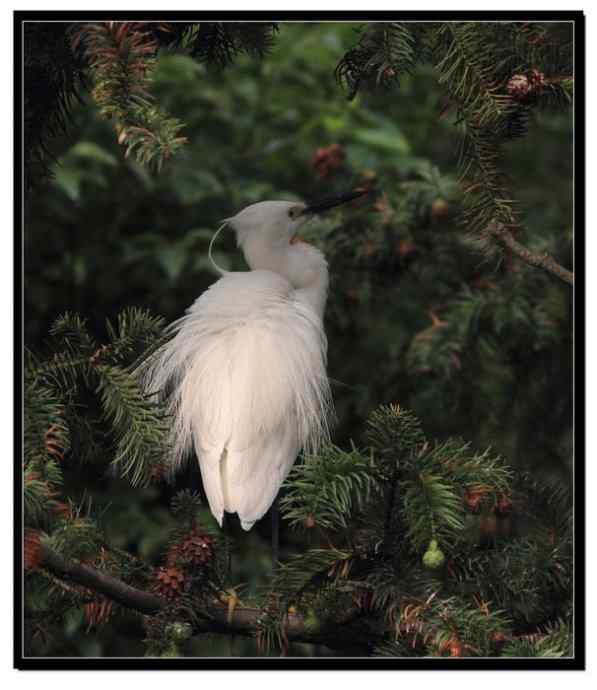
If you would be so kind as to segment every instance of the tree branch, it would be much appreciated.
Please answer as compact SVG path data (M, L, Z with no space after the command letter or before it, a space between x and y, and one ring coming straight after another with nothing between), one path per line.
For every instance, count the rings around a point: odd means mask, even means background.
M74 561L70 561L45 545L40 544L40 566L47 569L60 578L86 587L107 597L130 609L135 610L147 615L154 615L167 606L168 601L152 593L137 589L110 575L94 568ZM267 613L260 608L238 607L230 614L227 605L209 602L200 613L202 620L194 624L194 633L207 632L248 636L253 637L259 629L259 621ZM356 620L348 621L328 632L308 632L302 615L289 613L286 617L284 629L288 641L323 644L331 648L344 649L353 647L358 644L358 631L363 627Z
M84 564L68 560L42 543L40 547L40 565L62 579L84 586L102 594L122 605L145 614L155 614L166 604L165 600L154 594L137 589L110 575Z
M528 249L514 238L510 231L501 224L494 222L489 225L487 229L488 233L494 237L501 245L509 249L523 261L529 265L541 268L551 273L570 285L574 285L574 274L557 263L550 255L546 254L540 255L533 252Z

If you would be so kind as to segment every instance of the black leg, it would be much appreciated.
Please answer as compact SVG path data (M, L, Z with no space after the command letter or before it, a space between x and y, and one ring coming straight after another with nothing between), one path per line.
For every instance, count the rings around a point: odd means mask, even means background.
M224 513L222 523L222 527L224 534L225 541L226 559L226 581L229 582L231 575L231 515L225 512Z
M276 574L278 568L279 554L279 506L278 497L276 497L271 508L271 537L272 545L271 543L272 563L272 575Z

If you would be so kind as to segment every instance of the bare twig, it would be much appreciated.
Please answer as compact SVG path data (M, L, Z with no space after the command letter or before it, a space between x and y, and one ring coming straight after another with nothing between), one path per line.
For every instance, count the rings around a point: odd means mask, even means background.
M541 268L551 273L570 285L574 285L574 274L560 265L549 254L538 254L531 251L515 239L509 230L501 224L495 222L488 225L487 232L499 242L502 246L506 247L516 255L523 261L529 265Z

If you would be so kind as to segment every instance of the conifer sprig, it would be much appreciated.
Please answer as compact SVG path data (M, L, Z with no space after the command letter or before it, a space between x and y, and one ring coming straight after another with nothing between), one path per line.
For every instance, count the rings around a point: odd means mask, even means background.
M195 58L210 65L222 68L228 66L239 54L244 53L261 58L271 49L278 26L274 23L253 22L249 23L227 22L203 22L197 25L190 25L180 40L185 48Z
M82 50L89 64L94 85L92 93L103 117L114 122L119 143L125 147L125 157L133 153L139 162L146 165L153 165L159 170L165 161L177 152L187 140L179 134L184 125L175 118L169 116L157 106L150 90L152 77L159 45L148 24L141 22L99 22L82 24L73 34L73 46L75 50Z
M362 455L354 446L350 452L345 452L335 446L331 445L326 447L316 456L306 456L303 463L295 465L285 484L288 491L281 500L280 505L283 516L295 527L316 526L336 530L347 529L367 503L380 491L380 486L372 473L372 458Z
M337 66L335 72L337 81L347 89L349 100L353 99L364 84L370 84L387 88L394 84L399 84L400 77L412 71L418 56L415 47L415 38L408 23L395 22L393 23L374 23L367 26L363 31L356 47L347 52Z
M169 428L163 412L153 403L146 398L137 380L128 372L115 366L101 365L95 368L100 381L97 391L100 395L105 417L114 430L117 445L113 464L118 468L122 475L128 477L133 485L147 485L152 477L152 470L163 459L165 452L165 439Z

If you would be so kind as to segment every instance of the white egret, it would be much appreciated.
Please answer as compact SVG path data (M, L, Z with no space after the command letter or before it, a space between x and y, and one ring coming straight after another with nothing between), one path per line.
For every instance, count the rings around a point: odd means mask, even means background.
M327 343L323 323L328 286L328 267L322 252L297 238L297 231L314 214L363 195L359 190L313 205L283 201L266 201L249 206L224 222L234 230L250 272L229 272L218 269L223 276L197 299L184 316L169 327L173 337L144 364L143 385L147 391L167 391L168 407L173 419L170 463L175 470L193 448L199 461L203 484L212 513L221 527L225 512L238 514L243 528L247 531L268 511L301 449L314 453L327 437L332 403L326 368Z

